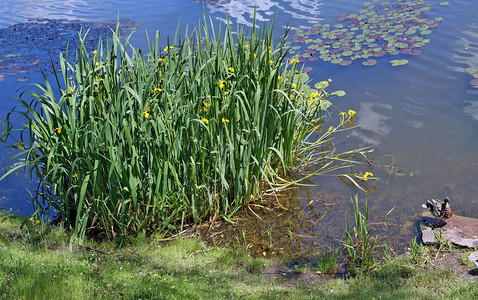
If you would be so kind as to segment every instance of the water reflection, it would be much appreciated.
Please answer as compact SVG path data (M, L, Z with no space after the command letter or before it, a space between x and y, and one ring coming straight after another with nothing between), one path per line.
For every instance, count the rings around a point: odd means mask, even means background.
M470 105L464 108L464 112L472 116L472 118L473 118L478 121L478 101L464 101L466 102L470 104Z
M469 30L463 30L459 33L464 36L457 37L455 44L458 46L453 50L457 53L452 54L451 59L458 64L463 64L467 66L463 67L454 65L448 67L453 70L462 72L468 67L478 67L478 33L475 28L475 31Z
M79 19L83 19L81 15L77 14L80 7L86 7L92 4L93 1L78 0L66 0L62 1L54 0L45 0L41 1L31 0L24 0L22 1L2 1L2 5L0 9L0 14L2 17L0 23L0 27L5 27L12 24L26 21L31 18L56 18ZM95 1L99 3L103 1Z
M360 108L358 113L359 117L357 121L357 124L361 131L355 129L350 135L355 136L368 143L376 146L379 145L382 138L390 133L391 127L387 123L390 117L380 112L380 110L391 111L393 108L393 106L389 104L371 103L360 103Z
M268 21L272 19L275 12L280 12L288 15L294 19L298 19L301 20L300 24L287 24L296 28L306 28L309 26L301 23L305 21L311 24L318 23L321 19L318 17L321 13L320 8L323 4L316 0L286 0L282 1L266 0L261 1L251 0L245 0L241 1L235 0L229 1L214 1L214 3L208 0L207 9L213 14L217 14L217 19L226 22L227 20L223 16L225 12L232 21L241 24L249 26L252 25L251 21L254 15L254 9L256 9L256 19L259 21Z
M464 72L471 76L469 81L471 85L475 87L478 86L478 74L477 70L478 66L478 33L475 28L476 26L467 25L468 28L459 30L459 34L456 38L455 45L458 46L453 49L454 53L452 54L451 59L458 64L448 67L452 70L459 72Z

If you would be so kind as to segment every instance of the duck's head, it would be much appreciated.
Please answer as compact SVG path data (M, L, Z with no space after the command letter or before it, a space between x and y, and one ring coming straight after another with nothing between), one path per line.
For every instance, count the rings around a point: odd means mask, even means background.
M446 197L444 200L445 207L448 207L449 205L449 199L450 201L449 197Z

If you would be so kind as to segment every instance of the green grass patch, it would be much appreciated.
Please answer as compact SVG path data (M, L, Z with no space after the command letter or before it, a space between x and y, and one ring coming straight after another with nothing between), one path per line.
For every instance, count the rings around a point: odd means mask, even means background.
M327 273L332 273L337 271L339 267L339 258L341 255L339 251L334 249L330 249L319 255L316 255L313 259L312 263L316 271Z
M299 270L287 270L292 266L290 261L283 262L252 258L239 248L224 248L209 247L195 238L181 238L169 242L147 239L132 240L120 249L111 241L102 242L86 239L83 246L69 250L70 235L64 233L63 229L31 224L29 220L10 215L0 214L0 296L6 299L178 299L330 299L475 299L478 295L478 288L474 280L464 280L455 270L431 267L435 262L424 260L418 263L412 255L402 255L377 265L375 269L366 273L358 273L354 278L342 279L319 278L315 269L307 270L307 265L301 265ZM288 274L281 277L282 271L278 272L274 278L265 273L274 264ZM430 249L429 257L433 259L435 249ZM308 275L310 280L303 281Z
M86 240L84 246L75 249L70 253L68 245L69 235L58 244L56 229L39 225L32 225L28 221L22 226L22 219L12 216L2 216L0 247L0 295L17 299L91 299L104 298L149 299L153 298L174 299L203 299L212 296L216 299L228 299L254 296L270 298L289 294L287 288L281 286L278 281L269 280L252 273L260 273L268 262L262 259L255 260L239 249L230 249L210 248L195 239L179 239L169 242L159 242L152 240L137 241L119 249L112 241L99 243L91 240ZM36 238L38 231L42 231L42 238Z

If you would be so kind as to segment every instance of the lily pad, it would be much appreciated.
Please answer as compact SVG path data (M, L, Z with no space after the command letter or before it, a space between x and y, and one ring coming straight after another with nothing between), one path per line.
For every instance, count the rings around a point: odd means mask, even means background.
M330 95L335 96L342 97L346 95L346 92L342 90L337 90L339 91L335 91L330 94Z
M373 66L377 64L377 61L373 59L368 59L364 61L361 63L365 66Z
M313 67L304 67L302 70L302 72L308 73L312 71L313 69Z
M400 66L408 64L408 60L404 59L400 59L402 60L391 60L390 63L392 63L392 66Z
M24 82L29 80L29 77L25 76L21 76L17 78L16 77L16 81L20 82Z
M413 46L417 48L418 48L422 47L426 44L422 42L416 42L418 43L414 43Z
M341 58L335 58L330 61L330 62L334 64L339 64L344 60Z
M378 52L374 52L372 55L372 56L377 58L385 56L387 53L387 52L382 50Z
M417 49L411 49L409 52L410 55L412 55L416 56L421 54L422 52L421 50Z
M478 78L474 78L470 80L470 84L473 86L478 86Z
M353 62L350 60L342 60L339 64L342 66L348 66L352 64Z
M399 42L395 44L394 45L394 46L401 49L406 48L409 46L405 43L403 42Z
M470 67L465 70L468 74L472 75L476 73L478 73L478 68L474 67Z

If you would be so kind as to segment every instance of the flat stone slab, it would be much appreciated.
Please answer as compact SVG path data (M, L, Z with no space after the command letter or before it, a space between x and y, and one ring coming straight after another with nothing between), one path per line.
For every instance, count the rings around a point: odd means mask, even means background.
M468 257L468 260L474 263L475 263L475 264L478 268L478 251L476 252L471 253Z
M427 211L422 214L424 226L422 224L422 240L424 244L433 244L438 243L434 235L441 233L442 237L445 238L452 243L459 246L477 249L478 247L478 218L472 218L455 215L445 221L441 221L437 220L438 226L434 229L434 217L431 217L430 213Z

